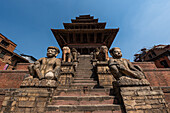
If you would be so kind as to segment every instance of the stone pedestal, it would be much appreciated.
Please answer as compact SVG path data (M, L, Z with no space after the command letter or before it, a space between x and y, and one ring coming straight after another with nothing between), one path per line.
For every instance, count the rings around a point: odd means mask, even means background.
M49 102L52 98L52 95L54 91L58 85L58 82L55 80L49 80L45 79L39 80L38 78L34 78L31 76L26 78L25 78L20 87L22 88L15 89L7 92L6 92L4 100L2 104L1 113L30 113L45 112L45 109Z
M61 66L61 70L59 80L59 87L66 86L68 86L69 87L72 82L74 74L74 66L72 62L64 62L66 63L62 63Z
M50 80L44 79L40 80L37 78L32 78L32 76L30 77L25 78L20 87L23 88L31 87L36 88L56 88L58 86L58 82L55 80Z
M51 100L54 89L52 88L35 88L31 87L33 88L19 88L12 91L6 92L6 94L4 100L2 104L1 113L44 113L46 107Z
M112 88L112 82L116 80L115 79L111 73L110 74L110 70L108 66L108 62L106 61L100 61L99 63L99 60L96 64L97 72L98 79L100 87L108 87Z
M124 111L127 113L167 113L169 112L168 107L164 99L164 95L160 87L153 87L149 86L149 82L145 79L141 80L135 79L128 79L125 77L118 81L113 82L113 86L116 92L115 92L119 100L119 103L122 103L124 107Z

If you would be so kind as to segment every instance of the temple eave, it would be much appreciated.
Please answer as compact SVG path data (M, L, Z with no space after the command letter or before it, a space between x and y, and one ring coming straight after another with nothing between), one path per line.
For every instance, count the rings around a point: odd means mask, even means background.
M51 28L52 32L63 33L68 33L79 32L77 33L83 32L87 33L88 32L94 32L92 33L97 32L108 32L106 31L112 32L116 32L116 34L119 30L119 28L115 28L117 29L52 29Z

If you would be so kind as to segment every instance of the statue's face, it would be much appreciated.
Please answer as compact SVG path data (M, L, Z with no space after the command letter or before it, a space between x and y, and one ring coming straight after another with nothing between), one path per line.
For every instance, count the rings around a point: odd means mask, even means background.
M47 52L47 57L51 58L52 57L56 57L57 53L58 54L56 50L54 49L48 49Z
M108 48L106 46L102 46L101 48L101 52L105 53L108 52Z
M121 50L118 48L117 48L113 50L112 55L113 57L117 58L121 58L122 56Z

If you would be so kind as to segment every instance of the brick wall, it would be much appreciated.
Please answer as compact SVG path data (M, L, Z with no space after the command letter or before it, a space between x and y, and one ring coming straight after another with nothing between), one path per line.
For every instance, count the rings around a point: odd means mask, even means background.
M16 70L23 70L28 71L28 66L32 63L18 63L16 67Z
M144 72L146 77L149 82L150 82L151 86L170 86L170 69L168 68L169 69L163 68L159 68L155 69L144 69Z
M7 71L9 70L2 71L1 69L0 74L0 88L19 88L21 83L22 83L23 80L25 75L28 74L28 71L19 71L15 70Z
M157 68L154 62L132 62L132 64L137 65L138 65L143 69L157 69Z
M0 108L1 108L3 100L4 100L5 96L5 91L2 89L0 89Z
M152 87L153 86L170 86L170 75L169 77L170 73L170 69L168 68L157 68L154 62L131 62L135 65L139 65L143 70L146 76L146 77L150 83Z
M6 64L7 63L5 63L1 61L0 62L0 70L4 70L3 69Z

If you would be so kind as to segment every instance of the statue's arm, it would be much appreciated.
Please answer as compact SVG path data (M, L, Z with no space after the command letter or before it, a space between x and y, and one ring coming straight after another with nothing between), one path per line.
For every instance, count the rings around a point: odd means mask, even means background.
M60 59L56 59L55 65L56 63L56 65L54 69L55 77L57 79L60 73L61 66L61 62Z
M136 71L138 71L134 66L129 60L126 60L130 69Z
M126 62L128 65L129 69L122 70L122 74L123 73L126 75L128 75L134 78L141 79L141 77L134 71L139 71L136 69L135 68L132 63L128 60L126 60Z
M108 63L109 68L112 68L110 67L114 65L113 60L109 60Z

